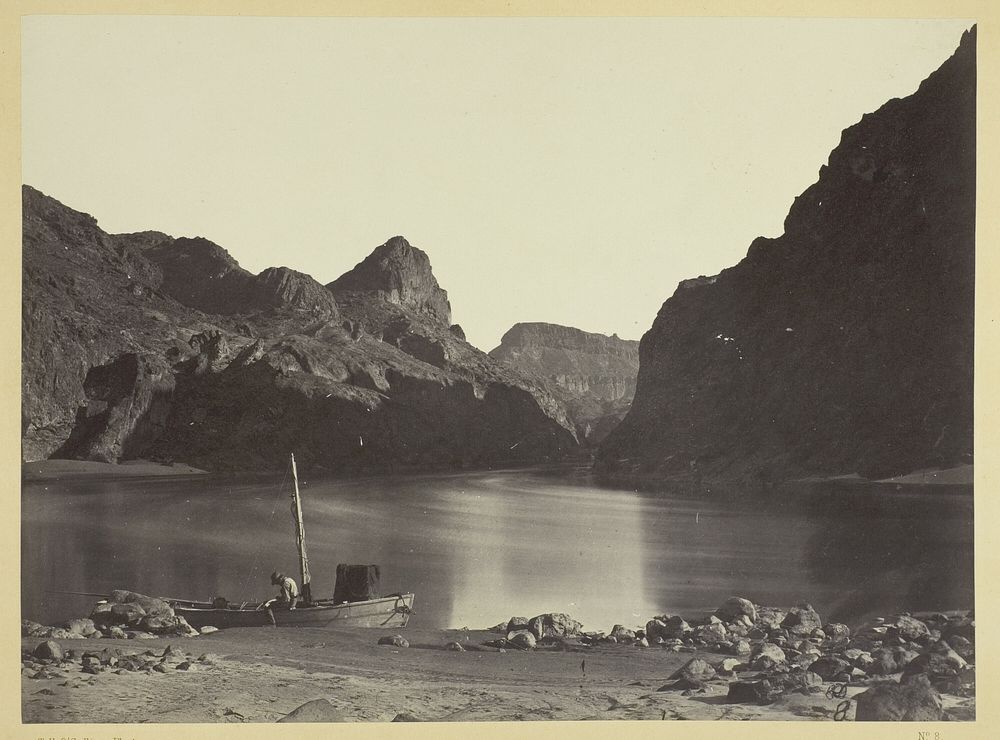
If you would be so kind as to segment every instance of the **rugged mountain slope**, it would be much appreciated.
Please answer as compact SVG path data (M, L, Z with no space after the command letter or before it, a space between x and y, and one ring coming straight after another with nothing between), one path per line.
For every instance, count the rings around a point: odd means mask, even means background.
M950 465L972 458L975 192L975 30L965 35L957 52L910 97L892 100L845 131L816 182L794 201L780 238L754 240L744 261L715 277L684 282L663 305L650 331L642 338L637 388L631 412L599 449L598 470L609 478L642 482L690 476L769 481L806 474L860 473L879 477L932 465Z
M634 394L639 362L638 351L639 343L559 325L532 322L516 324L503 335L500 345L488 354L527 374L543 379L552 392L564 402L582 440L595 444L601 441L626 413Z
M284 268L270 268L255 276L244 270L220 247L204 239L175 239L157 232L108 236L90 215L79 213L26 186L23 190L23 457L28 460L54 456L115 461L135 457L182 461L212 469L263 469L281 467L292 449L305 466L330 469L386 469L406 465L480 465L547 460L577 446L561 405L533 382L464 343L457 328L449 328L447 300L433 278L426 255L406 245L408 262L389 262L393 278L405 291L349 272L343 317L330 291L307 275ZM405 240L390 240L392 254ZM414 288L432 285L423 297Z

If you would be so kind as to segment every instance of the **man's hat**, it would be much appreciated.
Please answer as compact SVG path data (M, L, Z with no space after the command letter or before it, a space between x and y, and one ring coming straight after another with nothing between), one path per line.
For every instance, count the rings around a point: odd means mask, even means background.
M281 576L280 572L274 571L271 575L271 579L272 583L276 583L280 580Z

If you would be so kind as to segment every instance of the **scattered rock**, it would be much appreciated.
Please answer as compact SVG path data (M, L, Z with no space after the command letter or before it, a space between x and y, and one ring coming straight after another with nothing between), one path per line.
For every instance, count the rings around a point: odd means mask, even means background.
M32 655L40 660L47 661L59 661L63 659L64 655L64 651L57 641L47 640L36 646L32 653Z
M746 656L752 654L752 648L749 642L743 639L739 639L734 642L731 648L732 654L739 656Z
M706 644L713 645L727 640L727 632L724 626L720 623L714 624L707 624L700 627L695 630L695 638L701 640Z
M632 630L625 628L623 625L617 624L613 626L610 636L619 641L631 641L636 639L635 632Z
M716 668L716 672L724 674L733 674L741 664L741 661L735 658L727 658L722 660Z
M563 613L546 613L535 617L528 621L528 629L534 634L537 639L553 636L559 637L579 634L583 624Z
M812 662L809 666L809 670L821 676L824 681L831 681L841 674L851 670L851 666L849 662L841 658L834 656L823 656Z
M199 633L203 635L211 634L219 631L217 627L207 625L200 628Z
M678 616L670 616L664 615L655 618L646 623L645 632L648 639L655 639L660 636L666 640L673 639L682 638L691 632L691 627L685 620Z
M751 655L750 666L755 670L768 670L786 662L786 656L782 649L778 646L772 643L765 642L758 645Z
M464 652L465 648L458 642L452 641L445 644L444 649L450 651L460 652Z
M781 623L782 627L792 634L803 636L809 636L814 630L822 628L822 621L811 605L804 603L790 609L788 613Z
M84 637L89 637L98 631L92 619L87 618L85 619L75 619L71 620L64 625L64 628L71 633L78 634Z
M824 626L823 629L829 639L836 641L839 641L849 639L851 633L848 626L840 623L832 623Z
M284 717L278 720L279 723L287 722L314 723L343 722L349 718L341 711L337 709L326 699L315 699L299 706Z
M508 645L509 647L521 650L528 650L536 647L536 641L533 633L526 631L521 631L508 638Z
M672 679L685 679L692 682L699 682L709 680L716 677L716 671L714 667L704 660L700 658L693 658L676 671L668 678Z
M409 713L397 713L391 721L394 722L422 722L422 720ZM502 627L506 628L506 625L502 625Z
M897 637L907 641L917 641L930 637L929 629L925 623L905 614L893 616L891 619L886 621L887 631L887 637L891 638Z
M514 616L507 623L505 632L509 635L510 633L522 630L529 630L529 618Z
M953 650L947 643L941 641L931 646L924 654L918 656L912 660L903 668L902 681L907 681L910 677L918 675L926 675L934 686L947 690L956 688L957 682L949 679L956 679L961 671L966 669L968 665L964 659Z
M378 639L378 645L388 645L396 647L405 648L409 648L409 642L405 638L398 634L390 636L384 636Z
M946 641L949 646L959 655L968 662L974 655L975 649L973 643L966 638L960 635L951 635Z
M904 684L881 683L856 696L856 721L938 721L943 718L941 698L926 676L921 675Z
M113 603L109 612L106 612L107 618L112 624L127 625L138 623L146 614L145 610L137 604L133 603Z
M778 694L767 679L751 681L735 681L729 684L727 703L745 703L761 705L766 705L774 702Z
M757 608L757 618L754 624L766 633L768 630L780 627L787 614L785 611L774 607L767 607L761 606ZM761 637L765 636L762 633Z
M36 622L29 620L22 620L22 637L42 637L48 628Z

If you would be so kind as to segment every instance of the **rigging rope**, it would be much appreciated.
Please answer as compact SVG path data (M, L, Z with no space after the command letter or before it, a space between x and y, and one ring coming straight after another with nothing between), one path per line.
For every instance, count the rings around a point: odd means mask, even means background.
M281 482L278 487L276 493L273 506L267 522L266 531L270 531L273 518L287 478L290 465L286 465ZM242 592L245 596L247 592L251 581L255 575L260 554L260 547L258 547L251 562L250 569L243 584Z

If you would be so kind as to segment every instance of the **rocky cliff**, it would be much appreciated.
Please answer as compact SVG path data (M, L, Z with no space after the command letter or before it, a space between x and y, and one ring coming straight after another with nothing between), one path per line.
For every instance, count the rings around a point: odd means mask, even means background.
M683 283L663 305L640 347L640 368L633 409L599 449L598 471L608 478L639 483L681 478L742 480L766 486L777 480L805 475L860 474L877 477L969 461L972 455L974 300L976 68L974 30L964 35L958 51L911 96L891 101L846 130L814 184L793 202L780 238L754 240L744 261L716 276Z
M533 322L516 324L503 335L500 345L488 354L538 379L564 402L580 438L592 444L600 442L625 415L633 397L639 364L638 342L553 324Z
M282 467L292 450L307 468L335 470L362 469L386 470L408 465L465 466L537 462L557 457L578 446L562 404L532 380L468 345L451 321L446 295L435 282L427 255L396 237L333 285L345 286L343 310L328 289L307 275L282 267L249 274L222 248L205 239L175 239L158 231L109 236L94 220L25 185L23 189L23 287L22 420L24 460L53 456L111 461L136 457L185 462L207 469L265 469Z

